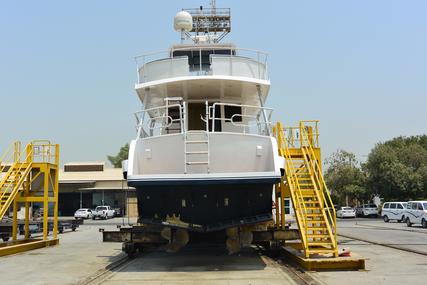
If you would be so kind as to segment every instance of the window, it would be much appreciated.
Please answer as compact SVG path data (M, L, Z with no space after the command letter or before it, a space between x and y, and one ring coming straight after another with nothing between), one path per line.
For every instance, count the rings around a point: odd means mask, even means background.
M411 203L411 204L412 207L410 207L414 210L418 209L417 208L417 203Z
M421 203L417 203L417 210L423 210L423 207Z
M407 203L407 209L411 209L412 206L410 205L413 203Z
M423 204L424 210L427 210L427 203L425 201Z
M383 207L384 209L388 209L389 207L389 203L385 203Z
M391 209L396 209L396 203L391 203L390 206Z
M224 106L225 119L232 119L232 116L233 118L233 122L242 122L242 117L240 116L242 113L242 108L239 106ZM233 117L233 115L237 115L235 116Z
M403 209L405 208L401 205L403 204L398 203L400 204L397 204L397 208L399 209Z
M285 214L290 214L290 199L285 199L284 202L284 208Z

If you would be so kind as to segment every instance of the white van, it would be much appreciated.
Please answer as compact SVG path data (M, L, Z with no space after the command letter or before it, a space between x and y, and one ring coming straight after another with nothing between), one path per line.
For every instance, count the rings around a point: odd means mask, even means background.
M407 205L407 208L405 212L405 220L408 227L412 226L412 224L420 224L424 227L422 228L427 228L427 201L409 201Z
M388 202L384 203L382 208L381 215L383 219L386 223L390 221L391 220L395 220L399 222L405 221L405 213L407 206L407 202Z

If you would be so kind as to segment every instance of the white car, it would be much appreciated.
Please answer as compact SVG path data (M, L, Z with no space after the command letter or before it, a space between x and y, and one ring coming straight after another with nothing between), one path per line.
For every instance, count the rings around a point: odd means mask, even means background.
M109 206L97 206L93 212L93 214L92 219L94 220L97 218L104 219L113 218L115 214L115 211Z
M427 228L427 201L409 201L407 205L407 208L405 212L405 220L408 227L412 226L414 224L420 224L424 227L422 228Z
M74 217L76 219L89 219L93 217L92 211L91 209L83 208L81 209L79 209L75 212Z
M357 208L356 211L356 215L359 216L367 217L372 216L378 216L378 209L376 205L374 204L363 204L363 205Z
M356 217L356 213L354 209L350 207L341 207L336 213L337 217L340 218L354 218Z
M405 221L405 213L407 206L407 202L388 202L384 203L382 208L381 215L383 219L386 223L390 221L391 220L395 220L399 222Z

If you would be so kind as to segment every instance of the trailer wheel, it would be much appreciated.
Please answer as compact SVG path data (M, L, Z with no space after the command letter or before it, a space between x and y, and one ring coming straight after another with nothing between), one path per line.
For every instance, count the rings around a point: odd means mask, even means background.
M11 237L7 234L3 234L0 236L4 242L7 242L10 238Z
M135 246L133 242L124 242L122 245L122 250L127 254L129 258L133 258L135 256L136 250Z

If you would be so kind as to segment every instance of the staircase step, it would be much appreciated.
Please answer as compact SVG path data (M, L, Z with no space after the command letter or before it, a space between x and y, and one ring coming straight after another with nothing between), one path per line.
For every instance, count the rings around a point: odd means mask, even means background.
M304 203L305 205L310 204L319 204L321 203L317 200L316 200L312 201L314 200L310 201L304 200Z
M199 162L186 162L187 165L200 165L206 164L210 163L206 161L201 161Z
M305 222L308 224L324 224L326 225L326 221L322 220L323 221L318 221L310 220ZM317 228L320 226L315 225L317 226L308 226L305 228ZM321 228L326 229L326 226L325 227L321 227Z
M188 140L184 142L187 144L197 144L208 143L208 141L206 140L200 140L188 141Z
M317 234L309 234L311 233L305 235L309 238L330 238L330 237L328 233L321 234L315 233Z
M323 214L321 213L307 213L306 216L309 217L323 217Z
M308 245L309 247L316 246L332 246L332 243L330 242L324 241L326 242L312 242L308 241Z

